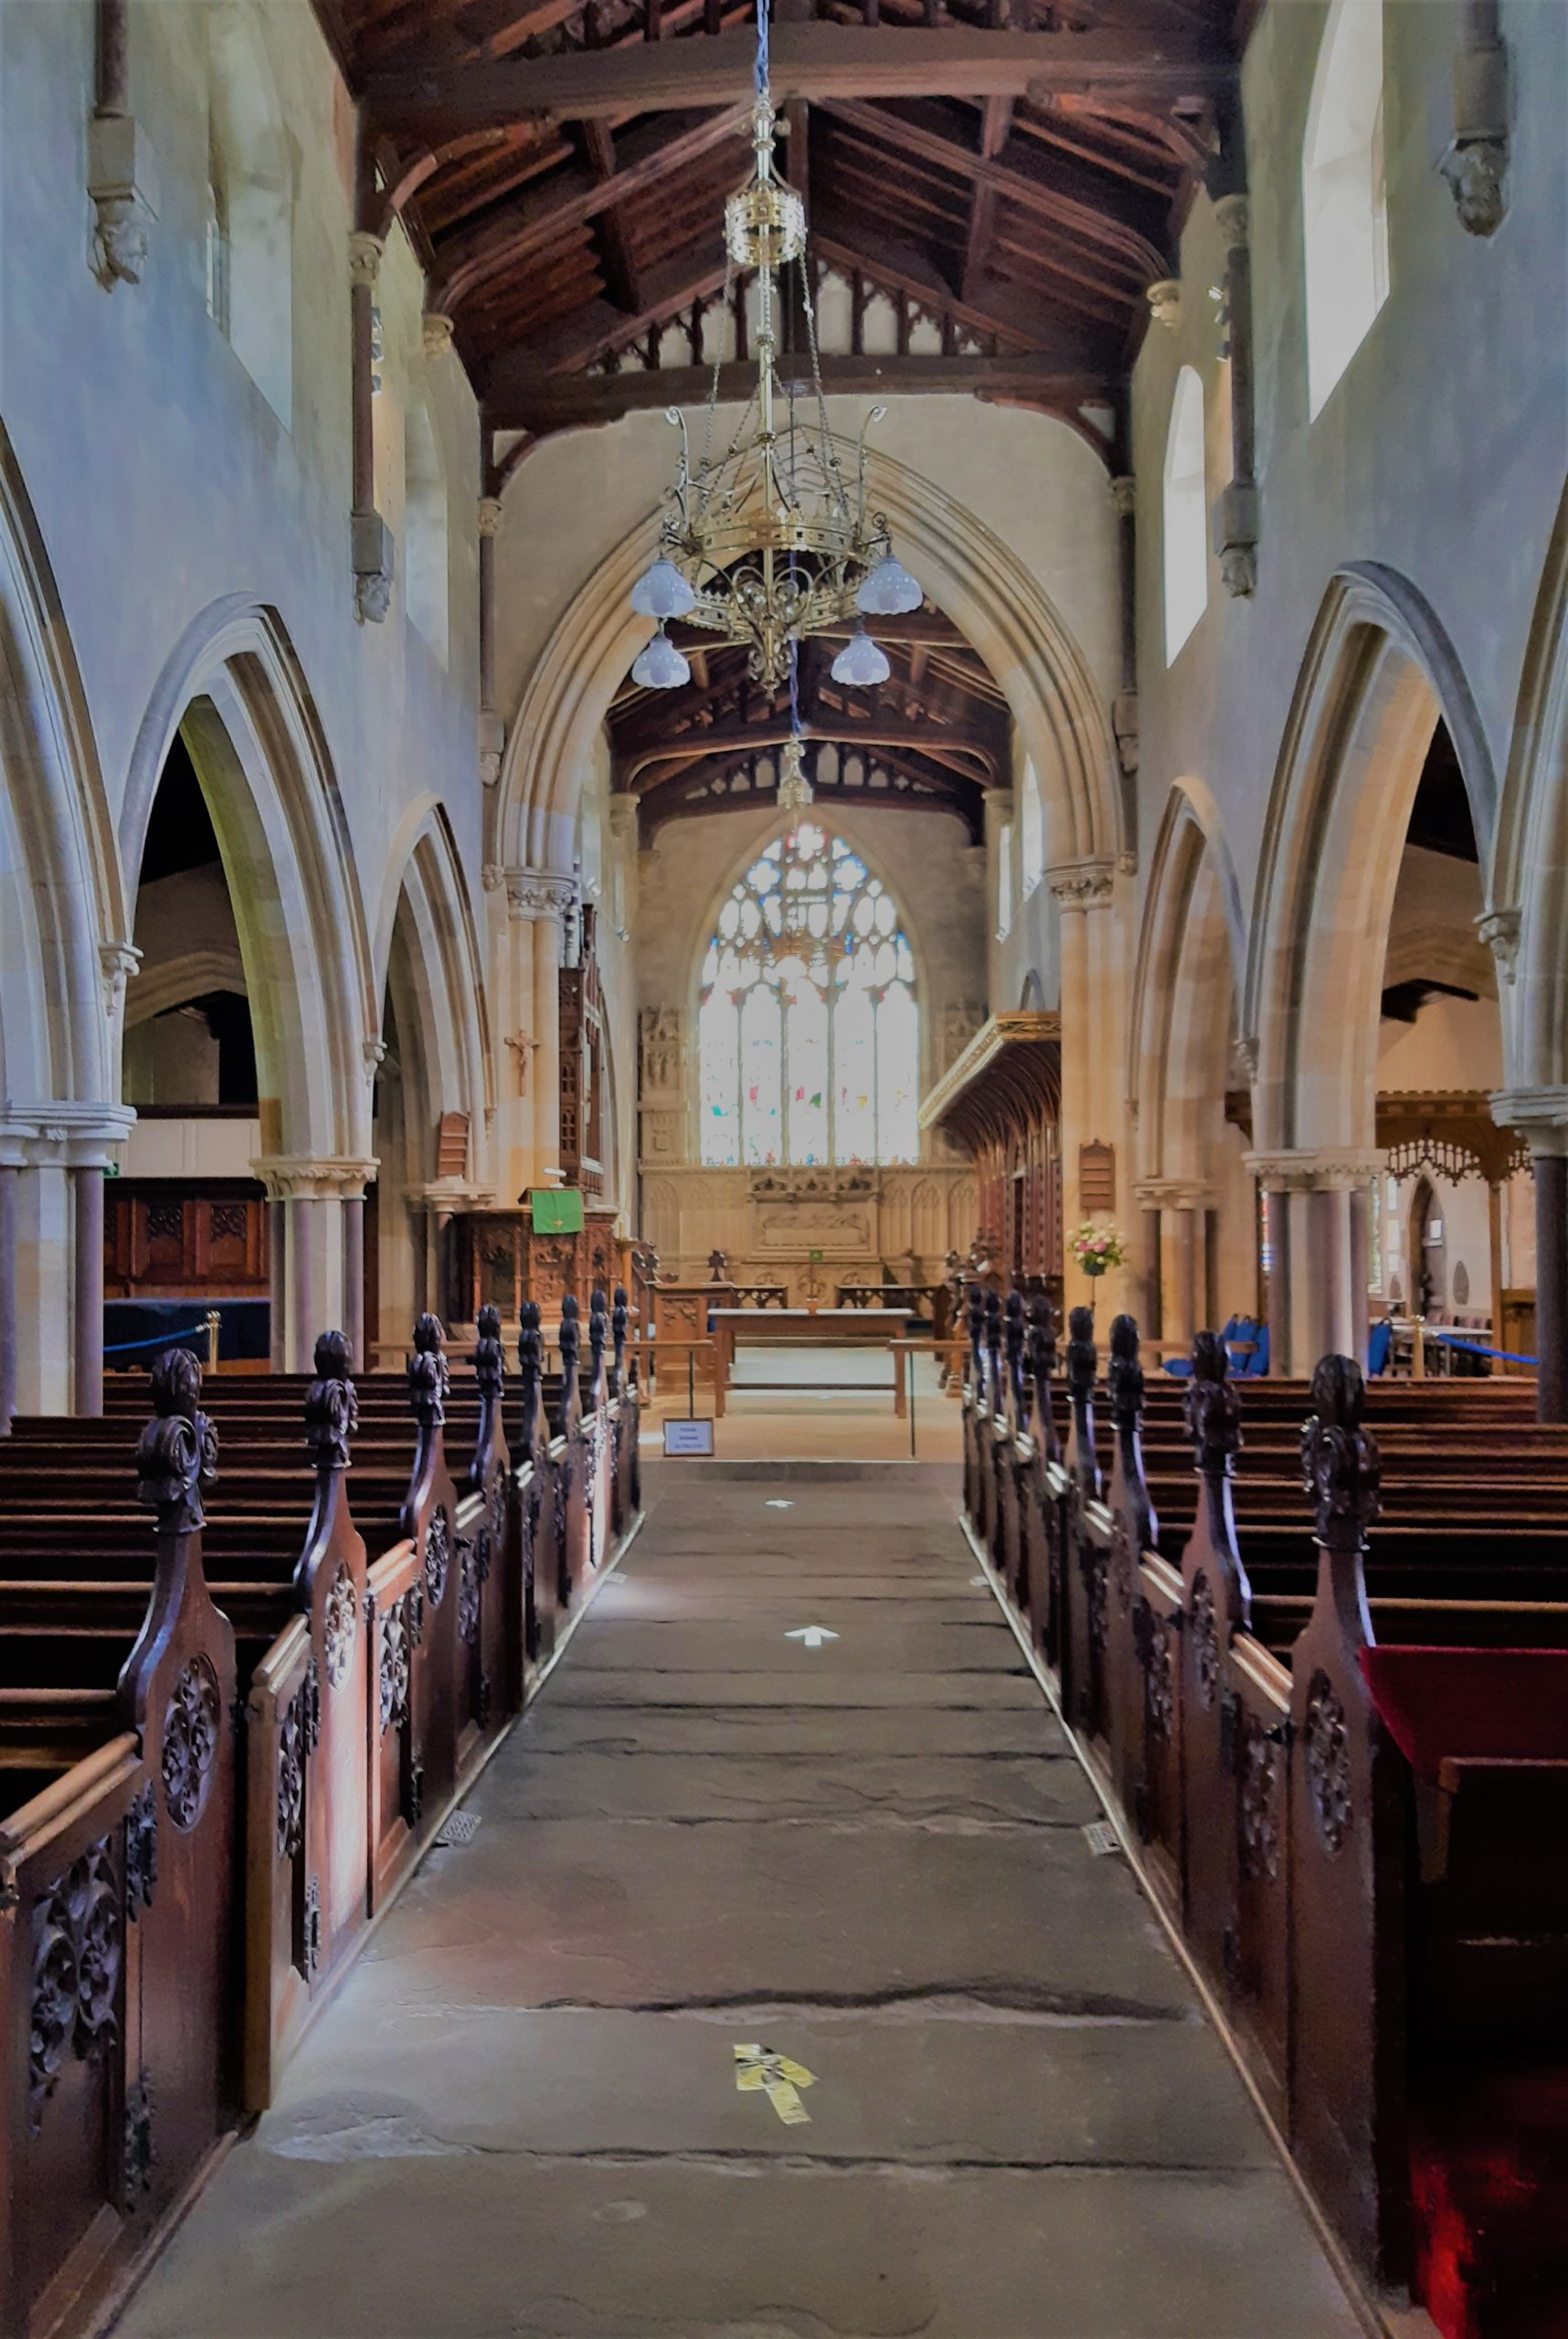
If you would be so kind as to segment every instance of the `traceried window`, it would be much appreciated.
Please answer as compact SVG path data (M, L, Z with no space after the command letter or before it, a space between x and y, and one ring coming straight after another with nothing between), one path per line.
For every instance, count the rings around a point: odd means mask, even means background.
M913 956L894 900L846 842L805 821L792 833L768 845L729 893L704 960L699 1016L701 1160L712 1166L895 1162L917 1159L918 1018Z

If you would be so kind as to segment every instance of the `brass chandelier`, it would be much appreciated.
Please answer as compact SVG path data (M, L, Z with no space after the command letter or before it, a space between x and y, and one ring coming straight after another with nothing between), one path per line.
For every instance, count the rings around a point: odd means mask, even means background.
M676 619L747 648L749 675L773 692L793 677L797 645L808 636L856 627L832 670L840 683L869 686L888 678L888 659L864 630L864 617L911 611L923 601L922 587L894 556L886 517L866 509L865 431L886 409L873 406L860 436L856 483L852 495L829 425L820 364L802 196L773 172L775 114L768 85L768 0L758 0L752 175L725 204L726 312L731 309L737 271L757 277L756 387L726 451L714 454L721 360L715 357L701 455L694 462L683 416L672 407L665 417L681 433L679 461L654 562L632 589L632 609L656 620L656 631L632 667L632 680L648 688L677 688L689 678L689 663L664 630ZM780 272L793 267L810 358L810 419L803 423L777 374L776 297Z

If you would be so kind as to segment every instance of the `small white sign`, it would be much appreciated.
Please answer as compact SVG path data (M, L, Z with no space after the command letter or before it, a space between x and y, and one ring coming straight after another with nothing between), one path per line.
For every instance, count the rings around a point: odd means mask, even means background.
M713 1418L673 1418L663 1424L663 1452L666 1456L713 1456L715 1452Z

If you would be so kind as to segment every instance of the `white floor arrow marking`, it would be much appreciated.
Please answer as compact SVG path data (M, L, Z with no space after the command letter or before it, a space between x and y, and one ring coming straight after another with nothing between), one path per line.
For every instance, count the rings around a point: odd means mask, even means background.
M840 1637L834 1631L814 1625L808 1627L799 1628L787 1632L785 1637L802 1642L807 1648L815 1650L825 1643L836 1641Z

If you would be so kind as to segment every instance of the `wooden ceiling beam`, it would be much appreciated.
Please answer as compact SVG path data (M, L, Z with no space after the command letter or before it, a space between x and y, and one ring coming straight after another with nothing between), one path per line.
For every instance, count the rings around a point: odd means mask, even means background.
M667 122L652 122L627 136L618 156L619 167L608 177L585 169L567 172L535 197L507 206L499 215L470 231L443 238L437 249L444 275L438 304L450 315L480 283L501 270L516 267L566 230L588 227L602 212L646 190L744 129L745 110L736 108L684 120L673 133Z
M951 758L978 781L995 776L998 746L991 733L962 726L899 723L873 713L857 719L825 712L804 729L807 742L872 750L896 749L921 754L944 764ZM683 734L628 750L617 744L612 750L612 780L618 789L631 789L645 768L693 756L710 757L775 750L784 746L791 736L789 719L785 717L726 730Z
M711 298L723 288L726 264L710 230L682 251L638 273L641 307L630 316L607 300L593 302L567 319L557 331L527 337L526 353L530 366L544 373L572 374L594 365L616 350L635 346L652 328L673 321L697 301Z
M877 143L917 158L991 191L1001 201L1059 230L1086 261L1123 273L1141 287L1171 270L1170 250L1151 240L1142 223L1150 207L1139 204L1138 221L1127 217L1125 206L1108 193L1101 203L1086 202L975 152L950 137L930 116L906 110L897 112L855 101L834 101L826 109L832 116Z
M713 374L708 366L639 370L577 379L541 372L526 348L493 360L482 386L482 399L491 429L527 429L536 436L610 423L631 412L668 407L693 407L705 404ZM1054 410L1075 414L1085 404L1105 403L1113 392L1105 372L1062 368L1054 361L1025 353L996 356L824 355L821 361L823 387L829 396L874 397L937 394L1024 398ZM732 361L719 367L719 402L744 405L751 397L757 378L752 365ZM780 355L776 366L780 381L808 384L811 377L807 352Z
M998 196L993 184L977 179L973 185L966 249L959 280L960 297L967 304L977 301L982 282L993 229ZM994 161L1001 153L1011 133L1015 102L1006 96L992 96L984 101L978 153L983 159Z
M1186 37L1161 42L1112 26L1082 33L997 30L948 23L927 27L847 26L819 21L777 23L769 42L775 101L802 98L814 102L858 98L1027 96L1033 91L1072 94L1160 116L1178 103L1203 101L1233 88L1236 66L1222 41ZM748 28L711 37L631 44L606 49L370 73L358 91L376 124L434 144L475 129L541 116L577 121L598 115L746 102L754 82L755 40Z
M821 205L812 244L820 256L849 274L858 270L877 284L903 291L977 333L997 336L1007 347L1054 355L1064 365L1112 368L1120 364L1120 338L1096 345L1092 337L1063 331L1063 320L997 282L987 283L980 300L961 299L923 249L886 234L861 212L853 217Z
M607 293L617 309L626 314L637 315L645 306L621 206L612 202L599 213L594 224L596 241ZM613 131L608 122L595 117L580 125L586 158L598 179L612 182L618 169Z

